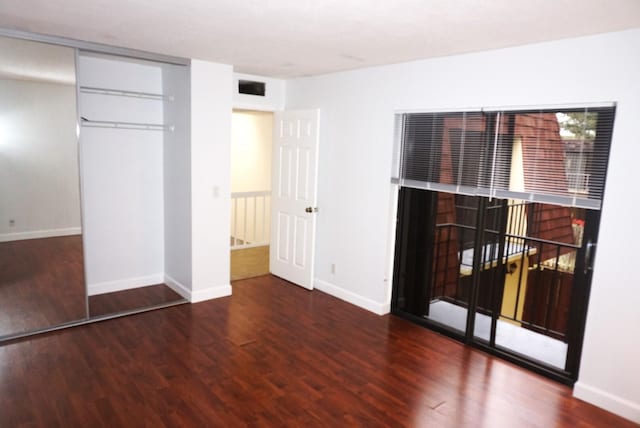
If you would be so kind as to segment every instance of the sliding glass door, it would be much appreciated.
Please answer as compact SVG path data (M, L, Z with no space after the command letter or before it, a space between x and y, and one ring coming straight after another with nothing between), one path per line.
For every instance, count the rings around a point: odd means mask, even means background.
M504 355L565 380L574 379L576 372L597 231L598 212L515 200L489 199L407 188L401 188L400 196L393 312L465 341Z
M399 199L392 312L570 383L577 377L587 303L613 122L613 108L592 109L408 114L402 118L402 139L396 158Z

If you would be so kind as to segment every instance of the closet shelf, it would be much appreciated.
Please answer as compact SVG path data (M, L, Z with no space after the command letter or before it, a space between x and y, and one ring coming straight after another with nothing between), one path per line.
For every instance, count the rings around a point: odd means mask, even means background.
M80 93L95 94L117 96L129 97L146 99L159 100L166 100L173 101L175 96L171 95L166 95L155 93L122 90L105 88L84 86L80 86Z
M170 125L147 123L126 122L106 121L89 120L89 119L82 117L81 120L82 127L110 128L115 129L147 130L160 131L169 131L173 132L176 126Z

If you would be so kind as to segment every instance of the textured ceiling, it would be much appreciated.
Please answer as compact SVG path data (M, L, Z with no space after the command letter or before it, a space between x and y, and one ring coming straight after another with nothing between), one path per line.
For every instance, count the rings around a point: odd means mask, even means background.
M283 78L313 75L348 69L484 50L640 27L640 0L314 0L66 0L62 2L47 0L1 0L0 5L0 27L49 34L166 54L232 64L236 71Z

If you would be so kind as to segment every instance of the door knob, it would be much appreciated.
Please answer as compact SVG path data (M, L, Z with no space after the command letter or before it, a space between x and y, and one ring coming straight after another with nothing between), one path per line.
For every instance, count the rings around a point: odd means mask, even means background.
M311 207L307 207L306 209L305 207L305 212L310 213L318 212L318 208L316 206L315 208Z

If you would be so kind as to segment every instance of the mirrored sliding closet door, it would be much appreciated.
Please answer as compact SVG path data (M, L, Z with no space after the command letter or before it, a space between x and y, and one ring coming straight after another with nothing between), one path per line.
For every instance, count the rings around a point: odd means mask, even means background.
M184 303L191 280L190 173L188 60L165 57L153 60L154 54L0 29L0 232L0 343L33 334Z
M74 48L0 36L0 173L0 338L42 329L87 318L87 308L84 274L83 247L80 199L80 179L78 159L76 69Z

